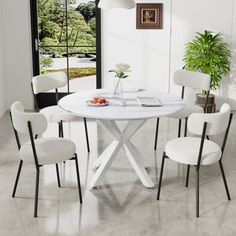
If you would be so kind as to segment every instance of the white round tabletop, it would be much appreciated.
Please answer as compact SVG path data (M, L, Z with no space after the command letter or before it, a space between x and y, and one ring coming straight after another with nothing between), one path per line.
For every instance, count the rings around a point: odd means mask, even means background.
M137 120L153 118L159 117L166 116L181 110L184 106L183 100L175 96L170 95L164 92L158 91L139 89L130 89L124 90L123 97L123 101L127 104L122 105L121 101L117 99L112 98L112 90L102 89L98 89L96 90L92 90L74 93L64 97L59 101L58 105L64 110L78 116L95 119L102 120ZM145 107L140 105L137 101L136 97L157 97L162 105L159 107ZM106 98L109 102L108 106L95 107L87 105L87 101L94 97L102 97Z

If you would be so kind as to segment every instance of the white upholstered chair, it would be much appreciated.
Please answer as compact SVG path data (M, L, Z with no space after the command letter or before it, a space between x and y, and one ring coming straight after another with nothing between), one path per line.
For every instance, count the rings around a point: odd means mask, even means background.
M173 79L174 83L182 87L181 98L184 99L185 92L185 88L190 88L194 89L207 91L206 103L204 104L204 108L194 104L186 104L184 108L177 112L167 117L177 119L179 119L178 136L179 138L181 135L181 125L182 119L185 119L185 127L184 136L188 135L187 134L187 120L189 116L193 113L197 112L202 113L206 111L208 99L209 98L210 82L210 75L198 72L194 72L183 70L177 70L174 74ZM157 118L156 127L155 139L154 144L154 150L156 150L157 146L158 133L159 125L159 118Z
M58 92L58 88L64 87L67 83L67 77L66 73L62 72L54 72L52 73L44 74L33 77L32 82L32 89L34 97L35 105L37 111L39 111L36 95L40 93L55 89L56 102L58 103L59 97ZM49 122L54 122L58 123L59 133L59 137L64 137L63 128L63 122L67 122L74 121L80 119L79 117L69 113L61 109L58 105L53 105L55 106L51 106L41 109L40 112L44 114ZM87 123L86 118L84 118L84 124L86 137L87 147L88 152L90 152L89 140L88 136Z
M82 196L80 182L78 162L75 144L69 139L53 137L54 138L38 138L34 139L35 135L40 135L46 130L47 126L47 121L44 115L40 113L29 113L24 111L24 108L21 102L15 102L11 107L11 117L14 133L16 138L17 144L19 151L19 155L20 161L12 196L15 197L15 195L22 166L24 162L32 163L36 168L36 175L35 198L34 213L34 217L37 217L38 201L39 178L40 170L41 166L47 165L56 164L56 171L59 188L60 186L60 179L59 174L58 163L60 163L69 160L75 160L75 164L77 176L77 181L79 192L80 199L80 203L82 203ZM25 143L21 144L18 133L25 134L29 134L29 141Z
M199 217L199 173L201 165L210 165L218 162L219 164L225 187L228 200L230 200L230 195L227 184L224 172L222 161L223 154L232 118L231 110L229 104L224 104L218 113L205 114L201 113L195 113L191 114L188 120L188 128L189 132L195 135L198 135L198 137L183 137L171 140L166 144L162 159L157 197L157 200L159 200L161 188L164 165L165 159L168 158L178 163L194 166L196 169L196 216ZM224 133L223 143L221 147L216 143L210 140L206 139L206 135L214 135L221 134ZM186 186L188 186L189 174L188 170L187 177L187 182Z

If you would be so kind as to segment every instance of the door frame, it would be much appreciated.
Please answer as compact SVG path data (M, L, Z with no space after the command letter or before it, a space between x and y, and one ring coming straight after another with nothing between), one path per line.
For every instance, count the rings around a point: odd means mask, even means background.
M30 0L31 27L32 47L32 60L33 72L33 76L36 76L40 74L40 69L39 65L40 61L39 59L38 44L38 29L37 4L37 0ZM102 62L101 55L101 9L97 7L100 0L95 0L96 6L96 87L97 89L102 88L102 65L101 60ZM39 108L48 107L46 106L56 105L56 98L54 93L41 93L36 96L39 107ZM59 93L60 98L66 95L68 95L68 93L64 92L66 93Z

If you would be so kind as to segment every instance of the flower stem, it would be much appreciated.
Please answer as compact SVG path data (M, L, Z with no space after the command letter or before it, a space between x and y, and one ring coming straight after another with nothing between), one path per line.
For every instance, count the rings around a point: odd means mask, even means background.
M114 95L115 95L120 82L120 77L119 79L116 86L114 91Z

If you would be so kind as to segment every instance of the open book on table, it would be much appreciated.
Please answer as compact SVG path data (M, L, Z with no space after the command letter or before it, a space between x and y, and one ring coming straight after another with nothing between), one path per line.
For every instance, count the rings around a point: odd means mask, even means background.
M146 97L139 97L141 96L137 97L137 101L141 106L152 107L158 107L162 106L161 102L160 101L157 97L150 97L144 96Z

